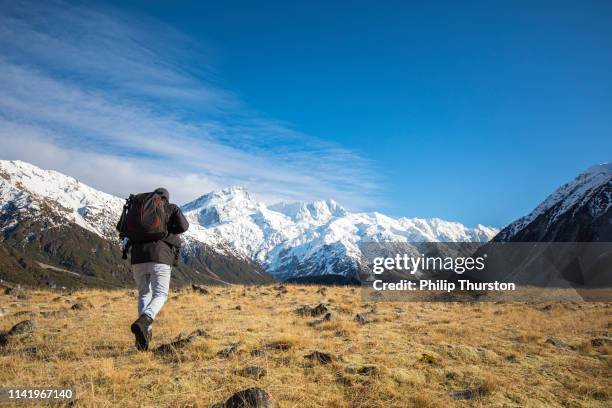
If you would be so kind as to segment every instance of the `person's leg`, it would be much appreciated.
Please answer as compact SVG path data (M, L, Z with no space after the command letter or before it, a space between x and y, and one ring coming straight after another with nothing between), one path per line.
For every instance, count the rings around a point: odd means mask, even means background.
M138 318L130 327L131 330L135 337L136 349L143 351L148 350L149 343L151 335L149 328L153 320L143 312L151 301L152 294L151 291L151 267L152 263L141 263L132 266L134 278L138 289L138 310L139 314Z
M151 290L150 267L148 263L141 263L132 265L132 270L134 278L138 291L138 316L140 316L150 302L152 297Z
M171 265L156 263L151 265L150 273L150 277L152 293L152 298L148 305L144 309L143 313L147 315L152 319L154 319L162 308L168 297L171 273Z

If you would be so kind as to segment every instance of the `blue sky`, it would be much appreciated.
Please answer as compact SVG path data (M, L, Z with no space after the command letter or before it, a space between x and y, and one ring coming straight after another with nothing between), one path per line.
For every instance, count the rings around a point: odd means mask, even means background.
M0 37L0 78L5 86L0 92L0 134L5 158L20 158L64 171L115 195L161 182L175 187L177 199L186 201L212 189L240 183L265 201L333 198L351 210L377 211L396 216L431 217L501 226L530 211L553 190L592 164L612 159L612 3L605 1L583 2L384 2L265 2L120 2L104 3L28 3L2 2Z

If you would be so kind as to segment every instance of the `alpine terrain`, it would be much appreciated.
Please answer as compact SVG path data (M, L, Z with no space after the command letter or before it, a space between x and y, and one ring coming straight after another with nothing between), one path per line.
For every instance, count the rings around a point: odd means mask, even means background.
M113 287L131 285L133 281L129 268L129 262L121 259L121 246L115 227L125 200L96 190L70 177L55 171L45 170L21 161L0 161L0 279L29 285ZM260 266L243 257L233 257L226 253L220 253L202 243L192 244L188 235L184 260L173 272L173 284L182 285L192 282L199 283L265 283L273 280Z
M475 278L492 281L496 280L509 281L527 285L555 287L608 287L612 285L612 195L612 162L592 166L571 181L561 186L550 195L528 215L520 218L503 229L490 242L479 249L479 253L489 255L487 271L478 274Z
M177 285L190 282L225 283L263 283L271 280L271 276L283 280L326 279L331 282L341 278L348 280L356 276L364 262L359 246L365 242L432 242L486 242L498 232L495 228L479 225L473 228L439 219L393 218L377 213L351 213L332 200L269 205L254 199L245 188L233 187L206 194L181 207L192 226L185 235L180 264L175 274ZM15 282L31 284L68 285L122 286L131 282L127 261L123 261L115 225L125 200L94 189L69 176L20 161L0 161L0 278Z
M606 163L592 166L572 180L557 189L528 215L520 218L506 227L495 237L494 241L521 242L612 242L612 163Z

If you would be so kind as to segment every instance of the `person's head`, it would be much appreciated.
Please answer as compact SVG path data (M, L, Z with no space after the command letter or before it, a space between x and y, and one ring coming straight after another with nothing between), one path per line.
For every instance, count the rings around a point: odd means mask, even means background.
M155 193L161 196L168 202L169 202L169 193L167 189L163 188L158 188L154 190Z

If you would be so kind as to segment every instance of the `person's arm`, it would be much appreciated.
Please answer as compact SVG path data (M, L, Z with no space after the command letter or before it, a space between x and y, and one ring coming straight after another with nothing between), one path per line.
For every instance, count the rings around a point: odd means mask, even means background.
M182 212L176 205L172 205L172 210L169 221L168 226L168 232L175 234L179 234L183 233L188 230L189 224Z

